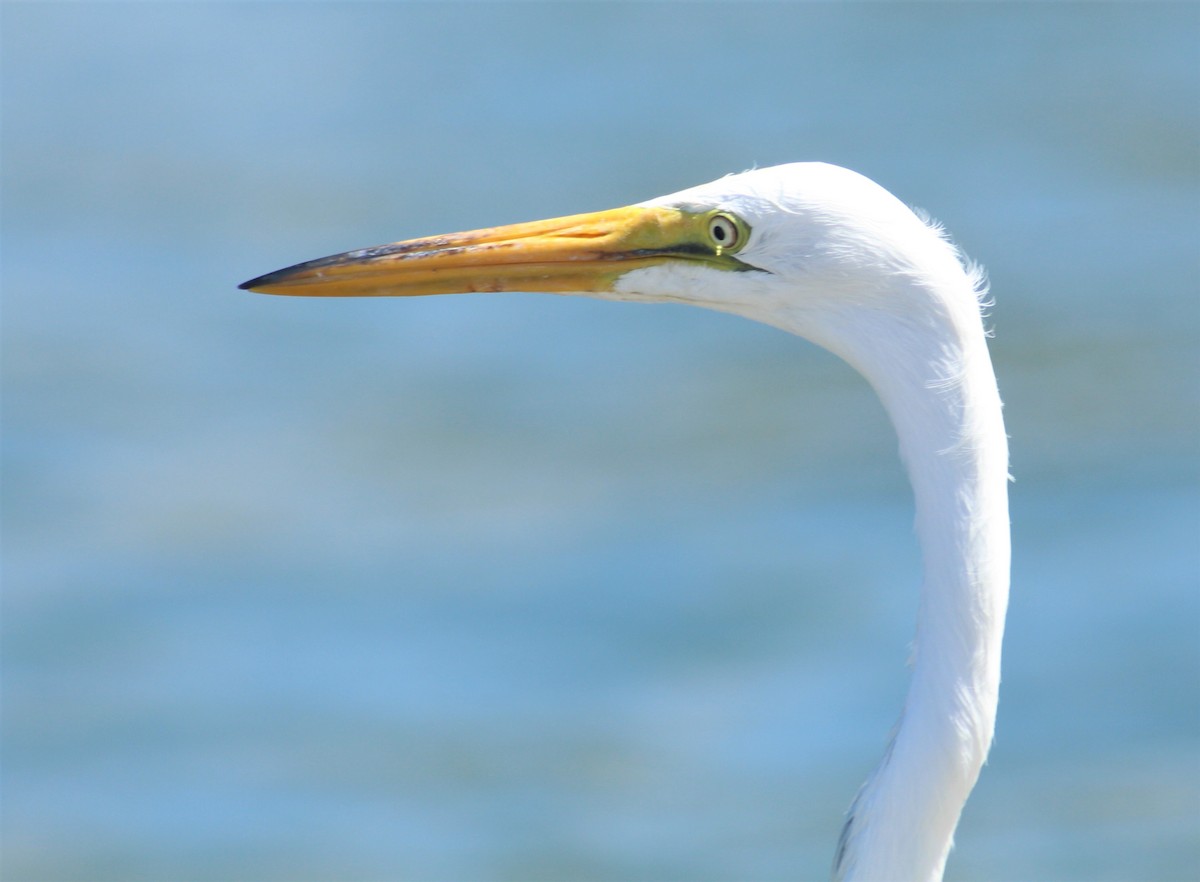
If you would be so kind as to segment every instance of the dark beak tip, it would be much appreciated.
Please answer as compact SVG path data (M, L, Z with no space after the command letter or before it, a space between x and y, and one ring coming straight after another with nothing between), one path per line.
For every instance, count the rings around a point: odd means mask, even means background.
M262 288L282 281L287 277L291 275L291 269L286 269L268 273L241 283L238 287L241 290L257 291Z

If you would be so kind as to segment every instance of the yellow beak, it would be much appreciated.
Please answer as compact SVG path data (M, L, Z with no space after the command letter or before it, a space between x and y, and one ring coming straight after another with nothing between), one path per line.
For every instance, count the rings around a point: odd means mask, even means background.
M238 287L270 294L325 296L405 296L487 291L571 292L590 293L610 291L616 279L630 271L672 259L697 260L725 269L751 269L713 241L708 231L713 213L666 207L633 206L600 212L399 242L313 260L255 278Z

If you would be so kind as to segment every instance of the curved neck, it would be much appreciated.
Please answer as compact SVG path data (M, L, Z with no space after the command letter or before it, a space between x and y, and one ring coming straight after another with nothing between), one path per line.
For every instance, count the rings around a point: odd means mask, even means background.
M832 349L863 373L876 390L894 424L915 497L916 525L924 569L910 687L902 716L881 762L860 791L847 818L835 864L835 877L846 880L940 880L960 812L977 778L992 739L999 687L1001 647L1009 584L1009 526L1007 504L1007 446L996 383L970 281L964 275L960 291L906 291L910 310L854 312L803 333Z

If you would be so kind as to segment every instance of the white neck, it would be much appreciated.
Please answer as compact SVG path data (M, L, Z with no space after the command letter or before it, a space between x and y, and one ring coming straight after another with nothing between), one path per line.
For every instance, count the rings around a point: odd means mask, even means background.
M824 317L817 325L800 316L792 329L832 349L863 373L877 391L894 424L915 497L916 526L924 567L911 683L905 707L884 758L861 789L848 816L835 863L835 878L846 880L940 880L958 819L990 748L997 704L1002 639L1009 587L1009 526L1007 506L1007 447L998 392L970 279L963 273L948 291L915 282L899 299L911 309L855 311Z

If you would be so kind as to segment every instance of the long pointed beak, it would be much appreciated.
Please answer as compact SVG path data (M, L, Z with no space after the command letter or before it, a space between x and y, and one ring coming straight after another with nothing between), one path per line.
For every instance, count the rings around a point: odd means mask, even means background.
M706 240L706 216L677 208L634 206L593 213L405 241L349 252L309 261L246 281L239 288L274 294L325 296L406 296L485 291L575 292L590 293L610 291L615 280L628 271L674 258L695 259L723 263L721 251Z

